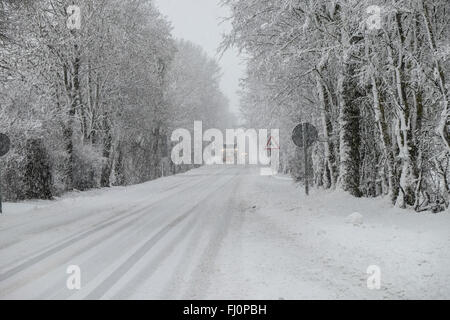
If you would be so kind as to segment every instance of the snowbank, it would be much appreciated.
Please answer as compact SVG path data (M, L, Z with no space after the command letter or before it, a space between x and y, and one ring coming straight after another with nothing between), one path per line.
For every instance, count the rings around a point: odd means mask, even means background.
M359 213L356 212L351 214L345 219L346 224L347 223L352 224L355 226L360 226L362 225L364 220L363 216Z

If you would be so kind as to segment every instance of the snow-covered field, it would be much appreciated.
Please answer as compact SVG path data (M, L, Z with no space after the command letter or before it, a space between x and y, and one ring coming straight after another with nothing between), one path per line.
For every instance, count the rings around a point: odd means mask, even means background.
M258 168L222 167L202 167L188 173L135 186L69 194L55 201L36 201L4 205L4 215L0 217L0 299L30 298L47 299L296 299L450 299L450 214L419 214L394 208L382 199L356 199L341 193L315 190L309 198L287 177L260 177ZM81 268L81 290L70 291L66 285L66 268L75 264ZM366 269L373 264L381 269L381 290L368 290Z

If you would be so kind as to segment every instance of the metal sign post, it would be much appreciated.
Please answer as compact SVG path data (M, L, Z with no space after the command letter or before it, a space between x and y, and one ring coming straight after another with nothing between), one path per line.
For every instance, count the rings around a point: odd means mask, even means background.
M303 126L303 145L304 165L304 169L305 189L305 193L308 197L309 193L309 186L308 167L308 154L307 135L307 131L306 126Z
M0 133L0 157L2 157L8 153L10 149L10 140L8 136L4 134ZM0 168L0 214L2 214L2 201L1 182L1 166Z

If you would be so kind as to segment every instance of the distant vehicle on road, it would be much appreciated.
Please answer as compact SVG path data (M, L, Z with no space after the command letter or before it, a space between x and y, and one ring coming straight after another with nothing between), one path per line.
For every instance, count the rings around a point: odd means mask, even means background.
M228 163L234 163L236 156L238 152L238 149L236 144L224 144L222 151L223 155L223 161L225 164Z

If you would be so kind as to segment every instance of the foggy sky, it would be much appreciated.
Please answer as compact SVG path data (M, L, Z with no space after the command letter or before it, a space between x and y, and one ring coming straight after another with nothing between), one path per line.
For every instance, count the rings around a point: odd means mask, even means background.
M222 40L222 33L227 32L230 28L229 23L221 23L223 17L228 16L228 10L218 4L219 0L154 0L156 5L162 13L171 21L173 28L173 35L177 38L182 38L193 42L203 47L206 52L212 57L218 57L217 50ZM222 90L230 101L230 110L238 114L239 108L239 98L237 92L239 88L239 79L243 77L245 67L236 50L228 50L219 61L223 75L221 84Z

